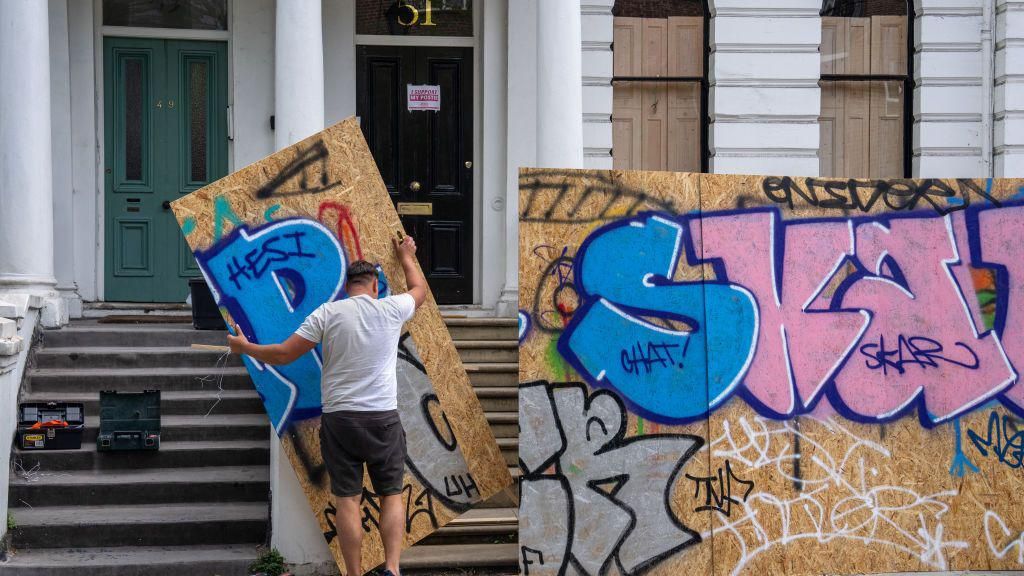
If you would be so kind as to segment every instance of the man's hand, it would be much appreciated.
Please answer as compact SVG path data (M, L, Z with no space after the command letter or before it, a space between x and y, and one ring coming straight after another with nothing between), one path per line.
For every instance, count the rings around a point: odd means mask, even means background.
M401 241L394 238L392 240L398 258L403 261L407 259L411 259L415 257L416 248L416 244L414 240L411 236L406 235Z
M237 354L244 354L249 343L245 335L239 328L236 323L232 323L232 327L233 335L229 332L227 336L228 344L231 352Z
M392 239L393 244L399 261L402 266L405 275L408 288L408 292L414 299L417 308L425 301L427 290L427 283L422 273L417 264L415 256L416 248L416 244L414 240L411 236L406 235L401 241L395 238Z

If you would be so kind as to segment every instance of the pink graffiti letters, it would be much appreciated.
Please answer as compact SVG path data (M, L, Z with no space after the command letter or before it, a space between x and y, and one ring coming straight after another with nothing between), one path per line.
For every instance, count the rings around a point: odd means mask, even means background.
M707 403L705 411L668 404L660 414L653 399L644 396L652 378L663 380L659 386L692 387L691 374L670 370L680 358L689 363L681 345L691 339L708 353L707 363L698 365L702 371L731 353L741 358L750 350L748 362L736 361L738 386L725 388L726 394L738 394L765 417L786 418L829 406L854 421L873 422L892 420L916 409L923 426L935 426L997 399L1024 415L1024 386L1017 384L1017 366L1024 366L1024 281L1024 225L1024 207L986 204L944 214L912 212L871 217L782 220L776 207L679 216L649 212L595 230L581 248L574 264L586 300L559 341L559 351L594 386L618 390L628 405L655 421L677 423L699 419L722 403ZM742 324L753 329L753 348L747 335L734 337L736 346L701 344L701 338L726 331L719 319L729 319L735 329L737 317L713 312L711 288L746 293L755 305ZM666 341L636 338L620 329L641 313L645 317L696 317L700 326ZM996 269L998 298L995 330L984 330L969 267ZM704 295L663 291L676 260L713 268L715 278L704 281ZM604 348L622 364L600 360ZM684 234L652 234L653 227ZM688 311L704 303L704 315ZM675 288L690 290L697 282Z

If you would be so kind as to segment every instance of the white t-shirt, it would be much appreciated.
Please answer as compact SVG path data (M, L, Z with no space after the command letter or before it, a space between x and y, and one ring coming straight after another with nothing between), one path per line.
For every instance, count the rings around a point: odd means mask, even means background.
M374 299L366 295L358 295L343 300L325 303L315 310L295 332L310 342L322 343L323 361L321 388L322 412L344 411L380 411L397 409L397 391L396 372L397 350L404 323L412 318L415 312L415 300L411 295L405 293L381 299Z

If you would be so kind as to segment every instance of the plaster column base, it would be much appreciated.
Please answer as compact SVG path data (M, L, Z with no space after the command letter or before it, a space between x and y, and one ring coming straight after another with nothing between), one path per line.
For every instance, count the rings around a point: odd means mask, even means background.
M67 325L69 321L69 308L67 303L54 288L46 289L26 290L22 287L4 287L0 284L0 300L14 305L18 311L18 319L19 325L29 309L39 310L40 322L44 328L57 328Z
M506 286L502 290L498 299L495 305L495 317L513 317L517 316L519 308L519 294L518 287L510 287Z

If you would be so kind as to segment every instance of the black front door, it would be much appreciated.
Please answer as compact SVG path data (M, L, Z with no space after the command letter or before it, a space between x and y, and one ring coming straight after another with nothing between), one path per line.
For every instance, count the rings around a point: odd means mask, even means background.
M358 51L357 86L357 114L371 151L405 228L417 240L419 260L437 301L443 304L472 303L473 147L472 48L372 46L359 46ZM410 110L410 86L439 87L440 97L439 110Z

